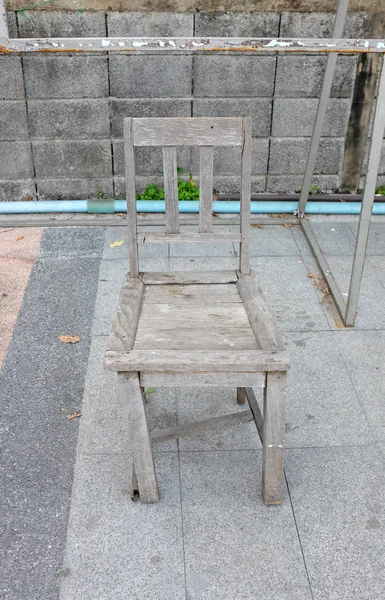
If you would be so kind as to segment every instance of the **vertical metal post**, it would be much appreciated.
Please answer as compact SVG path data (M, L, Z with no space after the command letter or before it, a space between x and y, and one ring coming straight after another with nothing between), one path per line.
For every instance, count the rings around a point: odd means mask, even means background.
M8 39L9 37L8 27L7 20L6 9L5 4L5 0L0 0L0 39Z
M364 265L374 199L375 190L379 167L382 147L382 143L385 129L385 60L383 60L382 68L378 91L370 150L369 155L368 168L365 181L358 232L350 284L345 321L346 326L354 326Z
M302 187L298 207L298 216L304 215L309 194L321 137L322 128L326 113L334 74L338 57L338 53L329 53L325 70L323 83L314 126ZM340 0L337 12L333 33L333 39L337 39L342 37L349 0Z

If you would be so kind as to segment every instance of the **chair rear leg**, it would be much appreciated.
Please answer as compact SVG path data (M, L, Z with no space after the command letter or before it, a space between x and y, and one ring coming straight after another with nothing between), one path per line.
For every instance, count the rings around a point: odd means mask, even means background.
M246 402L246 393L245 388L237 388L237 404L240 405L244 405Z
M120 374L123 385L126 387L130 406L130 413L134 460L134 472L136 476L138 490L140 498L143 503L154 503L159 501L159 494L153 457L150 435L148 427L144 396L144 391L140 384L138 372ZM132 493L136 493L133 488Z
M284 484L284 446L285 424L285 393L287 382L287 374L284 372L268 372L266 375L266 386L264 390L263 438L263 480L262 485L264 502L267 504L278 504L282 503Z

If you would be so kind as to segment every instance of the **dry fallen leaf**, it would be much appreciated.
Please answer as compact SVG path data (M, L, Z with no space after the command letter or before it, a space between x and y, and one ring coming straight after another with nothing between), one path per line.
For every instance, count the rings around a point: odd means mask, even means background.
M285 226L283 227L289 228L293 227L293 224L289 223L286 223L282 225Z
M124 244L124 240L120 240L116 241L110 244L110 248L119 247L123 245Z
M308 273L308 277L312 279L316 278L315 277L315 275L311 273Z
M67 417L68 420L72 420L73 419L81 416L81 413L73 413Z
M19 236L16 238L18 242L19 241L22 240L24 238L23 234L22 236Z
M60 337L59 335L59 340L65 343L72 343L70 344L76 343L80 341L80 338L77 336L65 335L61 335Z
M252 227L260 229L263 229L263 225L259 224L252 224Z

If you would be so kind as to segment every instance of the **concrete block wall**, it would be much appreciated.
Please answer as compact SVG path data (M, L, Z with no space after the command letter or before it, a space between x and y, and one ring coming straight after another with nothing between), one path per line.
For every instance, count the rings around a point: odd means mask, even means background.
M125 197L122 122L123 116L251 116L253 123L253 162L252 188L254 192L272 191L291 192L300 189L326 58L302 55L294 56L203 55L199 56L56 55L0 56L0 200L80 198L94 197L102 192L107 197ZM9 14L10 34L15 37L96 36L300 36L307 37L330 36L334 16L327 13L119 13L87 12L81 13L29 11ZM356 57L339 56L314 181L323 192L338 189L355 74ZM234 149L216 149L215 154L215 186L218 192L239 192L239 153ZM161 151L157 149L137 149L138 185L142 189L151 181L160 182ZM351 13L346 24L346 37L359 37L364 31L366 18L364 13ZM197 175L199 162L197 153L184 148L177 159L187 176L190 171ZM380 168L385 173L385 151Z

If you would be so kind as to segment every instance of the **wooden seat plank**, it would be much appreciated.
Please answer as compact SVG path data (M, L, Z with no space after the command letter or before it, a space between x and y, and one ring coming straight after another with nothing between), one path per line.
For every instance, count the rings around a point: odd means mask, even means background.
M237 303L224 305L214 304L193 305L179 304L159 304L143 305L139 321L138 327L143 330L164 329L194 328L205 327L217 327L221 328L226 327L233 327L246 328L250 326L249 320L242 303Z
M258 350L231 351L207 350L202 358L202 351L158 350L154 351L144 350L133 350L129 352L119 352L107 351L105 358L105 367L110 370L123 371L162 371L179 373L188 371L201 372L207 372L236 371L240 372L269 371L287 371L290 367L290 358L289 353L285 351L269 352Z
M251 327L245 328L197 328L159 329L143 329L139 327L137 331L134 350L150 350L154 349L177 350L219 350L223 349L244 350L258 349L254 334Z

